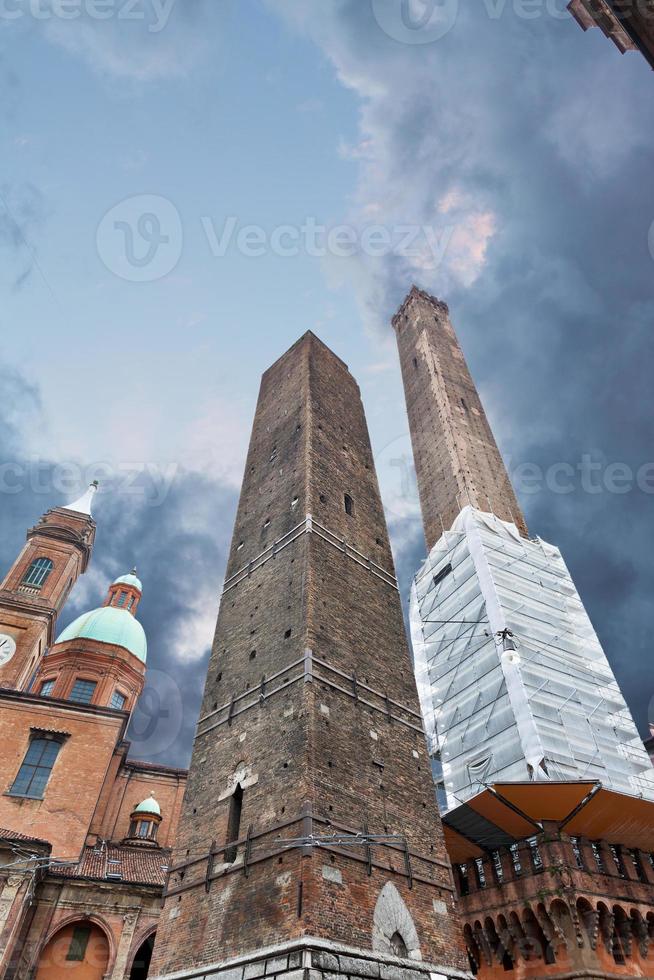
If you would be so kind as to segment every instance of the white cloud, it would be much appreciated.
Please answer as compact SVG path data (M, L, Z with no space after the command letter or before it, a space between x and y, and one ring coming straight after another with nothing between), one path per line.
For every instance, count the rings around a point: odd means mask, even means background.
M98 17L94 0L81 0L73 6L76 16L67 18L55 15L56 6L48 0L41 0L40 10L46 13L32 22L32 26L42 31L48 40L84 61L99 74L128 83L148 83L187 75L210 55L214 68L224 53L226 25L233 9L233 0L137 0L133 3L122 0L110 0L107 9L110 16Z

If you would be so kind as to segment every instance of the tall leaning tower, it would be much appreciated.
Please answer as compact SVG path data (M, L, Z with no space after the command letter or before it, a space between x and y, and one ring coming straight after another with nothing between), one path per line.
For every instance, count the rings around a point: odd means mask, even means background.
M466 505L492 512L502 519L514 522L522 536L527 536L527 527L476 388L450 320L448 307L445 303L414 287L392 320L397 338L426 541L429 550Z
M263 375L177 843L150 975L248 980L258 977L338 975L385 980L440 980L464 975L450 872L439 820L389 542L359 389L344 363L309 332Z
M618 792L654 799L654 770L612 670L559 549L539 538L530 538L507 473L453 329L446 304L413 287L393 321L399 349L424 524L429 554L413 583L410 616L415 669L442 810L451 810L471 799L490 783L508 781L595 780Z

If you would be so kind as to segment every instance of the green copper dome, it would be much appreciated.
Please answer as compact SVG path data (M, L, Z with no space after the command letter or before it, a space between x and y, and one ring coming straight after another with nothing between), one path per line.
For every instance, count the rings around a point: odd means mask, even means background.
M143 593L143 587L140 579L135 575L136 568L131 573L118 577L113 583L113 585L117 585L121 584L134 587Z
M156 799L151 796L135 807L133 813L153 814L161 817L161 811L160 806Z
M147 642L145 632L141 624L125 609L105 606L83 614L71 623L58 638L58 643L80 638L93 640L124 647L145 663L147 655Z

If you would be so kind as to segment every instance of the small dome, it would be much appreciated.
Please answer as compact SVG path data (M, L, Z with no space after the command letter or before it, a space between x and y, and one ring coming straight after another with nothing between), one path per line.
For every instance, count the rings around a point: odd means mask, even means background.
M142 583L136 575L136 568L130 573L119 577L111 584L116 585L124 585L133 587L137 589L142 593L143 589Z
M147 656L147 642L145 632L141 624L125 609L108 606L104 606L81 615L66 628L57 639L58 643L80 638L98 641L123 647L133 654L145 664Z
M145 814L152 814L157 816L161 816L161 812L160 805L152 795L134 808L134 813Z

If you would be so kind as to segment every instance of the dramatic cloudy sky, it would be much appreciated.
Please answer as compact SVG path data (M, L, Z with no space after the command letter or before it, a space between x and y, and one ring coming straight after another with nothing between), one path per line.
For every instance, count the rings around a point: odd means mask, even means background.
M201 691L259 376L307 327L313 329L347 361L362 386L403 589L424 553L411 473L407 427L389 317L413 280L447 300L533 532L560 545L640 726L646 732L651 683L654 453L651 420L654 300L654 76L638 53L622 56L597 30L584 35L555 0L137 0L0 0L3 174L0 178L0 391L0 556L5 567L20 546L26 528L50 505L72 498L94 476L102 479L95 560L70 602L63 621L101 600L108 580L136 562L146 586L141 616L149 636L150 685L132 732L135 755L185 764Z

